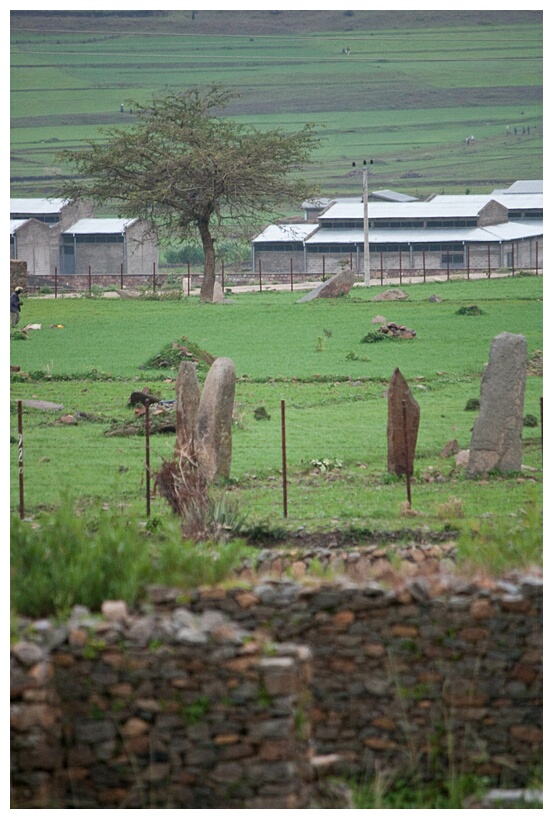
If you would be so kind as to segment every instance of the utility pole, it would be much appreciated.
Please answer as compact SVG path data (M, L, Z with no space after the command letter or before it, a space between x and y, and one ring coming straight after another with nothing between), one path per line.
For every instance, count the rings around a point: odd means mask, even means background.
M363 198L364 214L363 218L364 226L364 286L370 286L370 270L369 247L369 232L368 209L368 174L367 161L363 159ZM372 159L369 162L370 165L374 164ZM354 161L351 166L355 167L356 163Z

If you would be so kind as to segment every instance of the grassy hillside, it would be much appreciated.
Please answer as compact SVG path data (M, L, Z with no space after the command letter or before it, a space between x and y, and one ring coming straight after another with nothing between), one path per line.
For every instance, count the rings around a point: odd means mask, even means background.
M371 187L390 187L420 196L441 190L458 192L485 190L522 178L542 178L542 16L540 12L318 11L314 12L218 11L185 12L111 13L28 12L11 14L12 195L41 195L54 192L58 176L69 171L59 165L58 151L98 137L103 126L133 124L128 99L144 101L160 90L223 82L242 94L227 114L260 127L298 128L309 120L319 126L323 141L310 174L325 194L358 194L361 178L352 171L352 161L373 157ZM464 144L469 133L477 137L474 146Z

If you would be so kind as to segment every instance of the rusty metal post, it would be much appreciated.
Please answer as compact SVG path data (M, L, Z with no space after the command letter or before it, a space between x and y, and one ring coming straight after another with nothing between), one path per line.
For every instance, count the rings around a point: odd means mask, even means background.
M222 289L224 293L224 291L225 283L224 285L225 279L225 278L224 260L221 260L221 275Z
M18 411L18 459L19 463L18 467L19 471L19 509L20 519L24 520L24 491L23 468L23 434L22 411L22 402L20 399L17 403Z
M292 292L294 288L293 273L293 260L294 259L290 258L290 280L291 290Z
M402 404L403 420L404 432L405 454L406 481L407 489L407 498L410 508L411 506L411 492L410 479L411 465L409 459L409 440L407 424L407 408L405 399L403 399Z
M120 270L120 286L122 290L124 286L124 267L123 263L121 263Z
M150 517L150 439L150 432L149 401L144 401L145 411L145 436L146 440L145 455L146 485L146 515Z
M261 262L261 258L258 259L259 277L259 290L261 293L262 289L262 277Z
M54 298L57 298L58 288L58 274L57 267L55 267L54 270Z
M91 279L91 267L89 264L88 269L88 281L89 291L89 295L91 295L92 282Z
M424 248L422 252L423 266L423 283L426 283L426 263L425 256L425 252Z
M191 261L188 261L187 266L187 295L190 296L191 277L190 262Z
M285 415L285 400L281 398L281 427L282 449L282 471L283 493L283 515L286 519L288 514L287 505L287 474L286 451L286 438Z
M155 295L156 287L156 264L157 263L153 262L153 283L152 281L153 287L153 292Z
M541 444L542 458L543 456L543 396L541 396L540 399L540 411L541 433Z
M325 256L323 253L322 262L322 281L325 282Z

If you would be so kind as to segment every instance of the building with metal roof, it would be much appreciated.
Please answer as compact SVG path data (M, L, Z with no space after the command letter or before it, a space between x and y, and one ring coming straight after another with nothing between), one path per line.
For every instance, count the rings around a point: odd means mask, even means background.
M10 199L10 258L26 262L28 276L46 278L58 273L62 276L88 275L89 269L95 275L121 275L122 270L126 275L150 275L158 259L157 241L150 224L134 219L108 218L94 218L92 203L81 200L71 201L59 198Z
M543 247L543 187L536 182L519 182L507 189L488 194L470 195L437 195L426 201L369 201L367 218L370 270L377 272L381 279L399 274L416 275L454 270L483 270L489 272L500 268L534 269L541 266ZM270 226L252 240L253 262L267 272L281 272L292 262L296 270L317 278L331 275L348 265L360 275L364 269L365 216L363 203L359 200L336 200L331 201L317 217L317 225L303 237L303 258L299 248L299 234L291 257L292 248L285 242L280 245L277 235L271 232Z

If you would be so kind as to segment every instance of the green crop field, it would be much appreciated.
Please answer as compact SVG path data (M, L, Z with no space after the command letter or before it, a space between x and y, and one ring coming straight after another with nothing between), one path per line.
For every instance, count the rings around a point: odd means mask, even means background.
M58 506L66 489L83 499L98 499L144 516L144 434L110 435L135 421L134 410L127 405L131 391L148 386L160 399L174 399L176 365L156 366L151 361L183 337L214 355L231 357L237 370L231 481L221 489L238 503L251 524L319 529L354 525L391 531L406 525L401 513L407 486L387 473L387 403L383 393L396 366L403 372L422 411L412 496L417 518L407 524L437 529L460 524L448 511L456 498L468 523L492 518L507 521L531 502L541 507L542 472L540 406L543 387L539 364L527 379L525 414L535 416L536 426L523 427L524 469L519 475L494 475L483 481L467 480L452 458L440 458L441 449L452 439L467 449L477 411L465 409L470 400L479 398L481 376L493 337L505 330L526 335L529 361L539 361L542 344L542 278L522 276L491 281L461 281L405 286L409 300L392 304L370 301L382 288L355 288L348 297L297 304L297 293L234 293L231 304L201 304L196 297L174 300L81 298L77 299L28 298L24 306L25 322L43 325L23 339L13 334L10 361L27 374L11 373L11 508L18 510L17 400L45 400L64 405L56 413L23 406L26 508L28 513ZM386 318L416 329L416 339L364 344L373 317L384 311ZM153 472L173 456L174 434L151 434L151 461ZM282 504L282 405L286 420L289 514L284 522ZM155 497L152 515L164 517L170 514L164 500ZM459 308L477 304L482 315L458 315ZM64 425L59 418L72 413L77 423ZM428 302L431 293L438 292L442 302Z
M128 14L12 13L11 28L11 196L40 196L56 192L56 179L70 169L60 166L59 149L84 145L89 138L100 138L102 127L132 124L128 99L144 101L164 89L223 82L241 95L226 113L256 127L300 128L307 121L315 123L323 139L309 177L328 195L358 193L361 178L352 171L352 162L373 157L370 185L374 188L392 188L420 196L436 192L486 191L517 179L542 178L542 12L291 12L219 12L185 12L151 12L147 17ZM464 139L474 134L475 144L467 147Z

